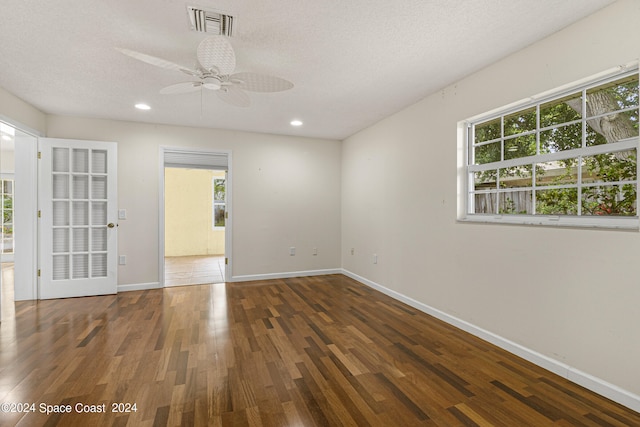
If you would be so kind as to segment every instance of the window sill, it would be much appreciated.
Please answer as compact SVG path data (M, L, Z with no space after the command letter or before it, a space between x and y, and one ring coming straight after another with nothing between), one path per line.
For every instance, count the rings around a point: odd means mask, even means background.
M614 230L640 231L640 219L637 217L587 217L569 216L565 217L557 216L512 215L495 215L473 214L458 219L458 223L475 223L494 224L535 226L569 228L603 229Z

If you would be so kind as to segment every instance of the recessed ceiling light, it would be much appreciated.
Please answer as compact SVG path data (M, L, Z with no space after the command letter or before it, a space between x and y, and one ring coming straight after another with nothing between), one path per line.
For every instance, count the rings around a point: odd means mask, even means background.
M135 108L142 110L149 110L152 108L148 105L143 103L139 103L135 105Z
M291 126L295 126L297 127L302 125L303 123L302 121L298 120L292 120L290 123Z

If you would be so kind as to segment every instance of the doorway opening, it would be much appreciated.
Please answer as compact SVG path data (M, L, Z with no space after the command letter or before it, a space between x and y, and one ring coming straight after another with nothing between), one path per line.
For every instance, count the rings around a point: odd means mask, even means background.
M13 317L14 287L14 231L15 169L15 146L16 128L0 122L0 261L1 275L0 282L2 286L0 298L2 306L1 311L3 315Z
M226 171L208 169L176 167L164 167L164 280L165 286L175 286L220 283L225 282L226 198Z
M8 319L13 317L14 301L37 299L37 251L37 147L38 139L35 132L12 124L0 116L0 266L2 271L0 275L0 318Z
M166 147L160 147L159 206L159 281L161 286L177 286L181 285L219 283L232 281L232 179L232 160L230 151L213 151Z

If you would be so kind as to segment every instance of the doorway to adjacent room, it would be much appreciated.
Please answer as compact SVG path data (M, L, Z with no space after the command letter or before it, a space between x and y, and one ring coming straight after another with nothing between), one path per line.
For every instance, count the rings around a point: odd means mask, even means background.
M195 284L221 283L225 281L224 269L225 253L226 172L217 170L166 167L165 172L164 200L165 224L165 286L175 286Z

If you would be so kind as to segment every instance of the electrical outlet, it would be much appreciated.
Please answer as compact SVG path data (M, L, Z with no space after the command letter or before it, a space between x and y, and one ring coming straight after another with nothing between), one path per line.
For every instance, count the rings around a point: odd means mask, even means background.
M295 256L296 248L294 247L290 247L289 251L290 255L291 256Z
M317 248L315 247L314 246L312 253L312 255L317 256L318 252Z
M354 256L354 248L351 248L350 252L352 256L353 254Z
M377 254L373 254L373 264L377 264L378 262L378 258Z

